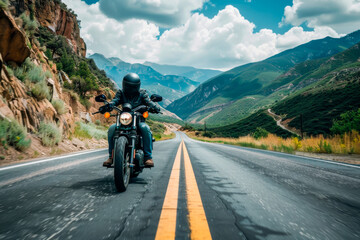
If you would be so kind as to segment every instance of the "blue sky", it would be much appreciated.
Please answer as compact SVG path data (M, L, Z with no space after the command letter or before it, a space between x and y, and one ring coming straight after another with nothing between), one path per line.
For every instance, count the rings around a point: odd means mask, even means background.
M254 0L250 1L242 0L212 0L205 3L202 9L193 11L201 13L210 18L213 18L220 11L218 10L224 9L226 5L231 5L237 8L244 17L254 23L255 23L256 27L255 31L258 29L267 28L271 29L277 33L284 33L291 28L290 24L279 28L278 24L281 22L284 12L284 8L292 4L292 0L280 0L276 1L266 0ZM99 0L82 0L90 5L99 2ZM161 28L162 32L168 28Z
M256 26L255 32L258 29L267 28L271 29L277 33L283 33L290 29L290 26L285 26L281 28L278 27L279 22L281 22L284 12L284 8L292 4L292 0L280 0L276 1L266 0L252 0L251 2L244 0L237 0L227 1L217 0L213 0L210 2L205 4L205 6L200 12L206 16L211 18L215 16L220 9L224 9L226 5L231 5L237 8L244 17L255 24Z
M87 44L88 54L100 53L108 57L118 57L130 63L149 61L159 63L225 70L244 64L265 59L287 49L292 48L312 40L327 37L340 37L353 31L360 29L360 0L227 0L110 0L61 0L77 13L78 17L81 21L81 35Z

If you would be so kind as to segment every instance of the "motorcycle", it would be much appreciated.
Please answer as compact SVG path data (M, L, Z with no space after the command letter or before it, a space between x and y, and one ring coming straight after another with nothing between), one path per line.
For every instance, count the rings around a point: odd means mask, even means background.
M114 139L113 162L114 174L114 179L116 188L120 192L126 191L131 177L137 177L142 172L145 167L144 161L143 143L143 139L141 135L138 131L138 126L142 116L145 120L149 115L149 107L144 105L133 108L130 103L123 103L121 109L115 106L112 108L118 112L115 114L111 114L107 111L104 115L105 118L116 117L116 125ZM104 93L95 97L95 102L102 102L106 104L109 104ZM154 93L150 98L154 102L158 102L162 101L162 97ZM92 114L100 113L99 111Z

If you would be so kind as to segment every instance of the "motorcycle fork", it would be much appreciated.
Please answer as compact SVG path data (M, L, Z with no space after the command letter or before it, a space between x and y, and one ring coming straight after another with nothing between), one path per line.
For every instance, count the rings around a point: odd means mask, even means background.
M135 113L134 115L133 124L132 126L130 138L131 143L130 160L130 167L134 167L134 162L133 164L135 153L134 155L135 151L136 137L137 132L136 134L136 129L137 117Z

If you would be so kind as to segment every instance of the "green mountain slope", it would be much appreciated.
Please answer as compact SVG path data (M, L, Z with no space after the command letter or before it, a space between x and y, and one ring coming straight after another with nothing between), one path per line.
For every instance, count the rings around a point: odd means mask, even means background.
M310 135L329 134L334 119L338 118L340 114L349 110L359 109L360 105L360 42L347 50L326 59L307 61L297 65L279 78L271 86L280 86L275 90L267 89L267 93L273 92L266 97L270 97L281 92L285 95L290 95L271 106L273 112L279 115L286 116L282 119L291 127L300 129L300 117L302 114L303 120L303 131ZM223 136L237 136L249 134L254 130L254 126L262 127L273 133L284 136L281 132L274 127L275 122L266 115L263 110L231 125L212 129L217 134ZM281 84L285 84L286 87L281 87Z
M360 41L360 31L358 31L338 39L328 37L320 40L316 40L286 51L260 62L252 63L237 67L221 74L201 84L196 90L171 104L166 108L184 119L195 121L199 119L207 118L208 123L214 125L222 125L235 122L239 119L237 112L241 112L244 105L238 102L243 98L247 98L253 95L261 95L260 99L257 103L256 107L249 107L241 117L247 116L265 105L270 104L285 97L281 94L269 96L268 95L274 92L273 90L283 85L284 81L280 81L277 86L273 85L275 80L295 65L304 61L314 59L318 59L331 56L348 48ZM225 109L232 106L233 114ZM228 118L223 118L224 114L230 114ZM293 76L287 80L289 82L293 80ZM315 64L315 69L321 62ZM301 71L297 74L302 75Z
M182 97L187 94L194 90L200 83L187 78L182 76L168 75L165 76L154 70L152 67L141 64L132 64L125 62L118 58L106 58L100 54L94 54L89 57L95 61L99 68L103 69L107 74L111 78L116 82L119 87L120 87L122 83L122 79L127 73L132 72L137 73L140 77L142 81L142 88L147 89L151 93L156 93L161 95L164 97L164 101L160 103L162 106L166 106L175 100Z

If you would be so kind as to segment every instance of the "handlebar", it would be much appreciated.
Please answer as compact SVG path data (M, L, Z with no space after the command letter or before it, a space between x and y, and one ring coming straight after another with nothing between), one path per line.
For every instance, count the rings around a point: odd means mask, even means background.
M137 111L143 108L147 108L146 109L147 112L149 109L149 107L145 105L141 105L131 110L134 112L138 112ZM119 114L122 110L115 106L113 108L119 112ZM94 115L100 113L99 111L95 112L91 114ZM163 114L162 112L158 112L159 114Z

